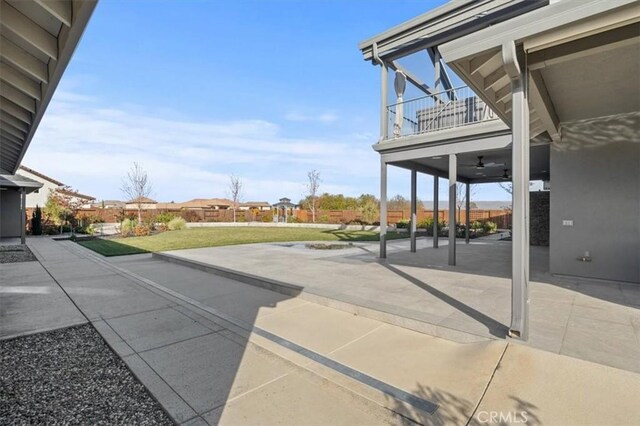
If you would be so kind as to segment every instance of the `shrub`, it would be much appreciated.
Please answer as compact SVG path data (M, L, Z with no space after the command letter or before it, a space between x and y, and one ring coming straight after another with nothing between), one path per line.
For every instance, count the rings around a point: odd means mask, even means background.
M402 219L396 223L396 228L399 229L406 229L409 227L410 221L411 220L406 219Z
M482 223L478 221L475 221L471 223L470 228L471 229L477 232L483 229L483 225Z
M325 214L326 215L322 215L318 218L318 222L321 223L325 223L325 224L330 222L330 218L329 216Z
M417 223L417 228L422 228L427 230L432 229L433 225L433 218L429 217L426 217Z
M33 213L31 221L31 231L32 235L42 235L42 212L39 206L36 206L36 208Z
M495 233L497 230L497 224L491 221L488 221L483 224L483 229L486 234Z
M133 234L137 237L150 235L151 230L147 225L143 224L138 224L140 225L136 225L133 229Z
M160 223L154 227L157 232L164 232L168 230L167 224L161 223Z
M168 222L167 227L170 231L181 230L186 228L186 220L180 217L177 217Z
M271 214L266 214L268 215L264 215L261 220L266 223L273 222L273 215Z
M302 223L302 220L295 216L288 216L287 221L287 223Z
M137 223L136 221L128 218L126 218L121 222L120 231L121 235L124 237L130 236L133 232L135 227L136 227Z
M165 225L169 223L172 219L176 218L176 215L170 212L164 212L155 216L154 220L156 223L165 224Z

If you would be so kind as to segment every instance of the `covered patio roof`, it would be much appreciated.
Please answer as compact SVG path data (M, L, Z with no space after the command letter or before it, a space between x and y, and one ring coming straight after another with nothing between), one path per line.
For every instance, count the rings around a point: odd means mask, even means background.
M12 175L4 174L0 174L0 188L5 189L5 188L24 189L26 193L31 193L37 190L43 186L42 183L24 176L18 174Z
M10 174L15 174L30 143L96 5L97 0L74 1L70 0L0 0L0 93L1 97L0 108L0 170Z
M560 123L637 111L640 103L640 86L638 82L640 43L640 31L637 24L640 20L640 7L637 2L630 0L591 1L582 2L560 1L441 45L439 49L445 61L491 108L508 126L512 125L512 89L505 58L504 43L511 42L518 46L518 59L528 71L528 82L531 138L546 133L554 142L560 139Z

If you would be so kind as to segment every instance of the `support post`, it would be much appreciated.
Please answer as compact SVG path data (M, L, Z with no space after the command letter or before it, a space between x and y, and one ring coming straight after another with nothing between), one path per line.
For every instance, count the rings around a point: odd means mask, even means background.
M381 119L380 126L380 142L388 138L389 114L387 106L388 98L388 69L387 65L383 62L381 62L381 94L380 115Z
M512 152L512 200L513 204L512 237L512 308L509 335L524 341L528 340L528 318L529 300L528 296L529 276L529 169L530 142L529 135L529 111L527 95L527 85L528 79L526 66L521 68L516 55L516 48L513 42L503 44L502 49L503 60L508 74L511 80L512 98L512 133L513 137Z
M457 154L449 154L449 161L449 220L448 224L449 230L448 265L456 266L456 197L457 163Z
M439 178L436 174L434 177L433 212L433 247L438 249L438 244L439 234L438 236L439 226Z
M465 206L466 215L465 220L465 243L469 245L470 239L470 228L469 230L470 224L470 183L468 182L466 183Z
M21 244L26 244L26 192L25 188L21 188L20 192L21 192L21 219L20 223L21 229Z
M410 235L410 252L415 253L416 249L417 215L417 172L414 168L411 171L411 212Z
M382 260L386 258L386 244L387 222L387 165L381 157L380 200L380 249L379 256Z

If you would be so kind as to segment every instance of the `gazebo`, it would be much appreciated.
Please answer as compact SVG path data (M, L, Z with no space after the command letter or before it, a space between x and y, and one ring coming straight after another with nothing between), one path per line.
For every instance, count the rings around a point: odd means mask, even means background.
M293 210L299 209L299 205L291 202L291 199L284 197L285 198L280 198L278 203L274 203L272 207L275 209L274 222L280 222L280 217L282 217L285 224L289 216L293 214Z

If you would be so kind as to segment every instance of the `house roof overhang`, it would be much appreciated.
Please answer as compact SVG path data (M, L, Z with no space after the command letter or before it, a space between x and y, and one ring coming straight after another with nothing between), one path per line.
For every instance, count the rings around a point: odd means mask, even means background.
M10 174L16 173L50 101L95 8L98 0L0 0L0 144L0 169Z
M508 46L517 46L517 57L521 69L527 69L528 81L531 137L546 136L557 143L560 139L560 123L640 110L640 86L637 82L640 46L640 5L635 0L588 0L582 2L558 1L541 8L445 43L438 48L442 57L461 79L475 91L507 125L511 126L511 80L505 65Z
M377 57L388 62L424 49L436 46L530 11L548 4L548 0L452 0L437 8L412 19L359 43L359 47L365 60L371 60L375 65Z

